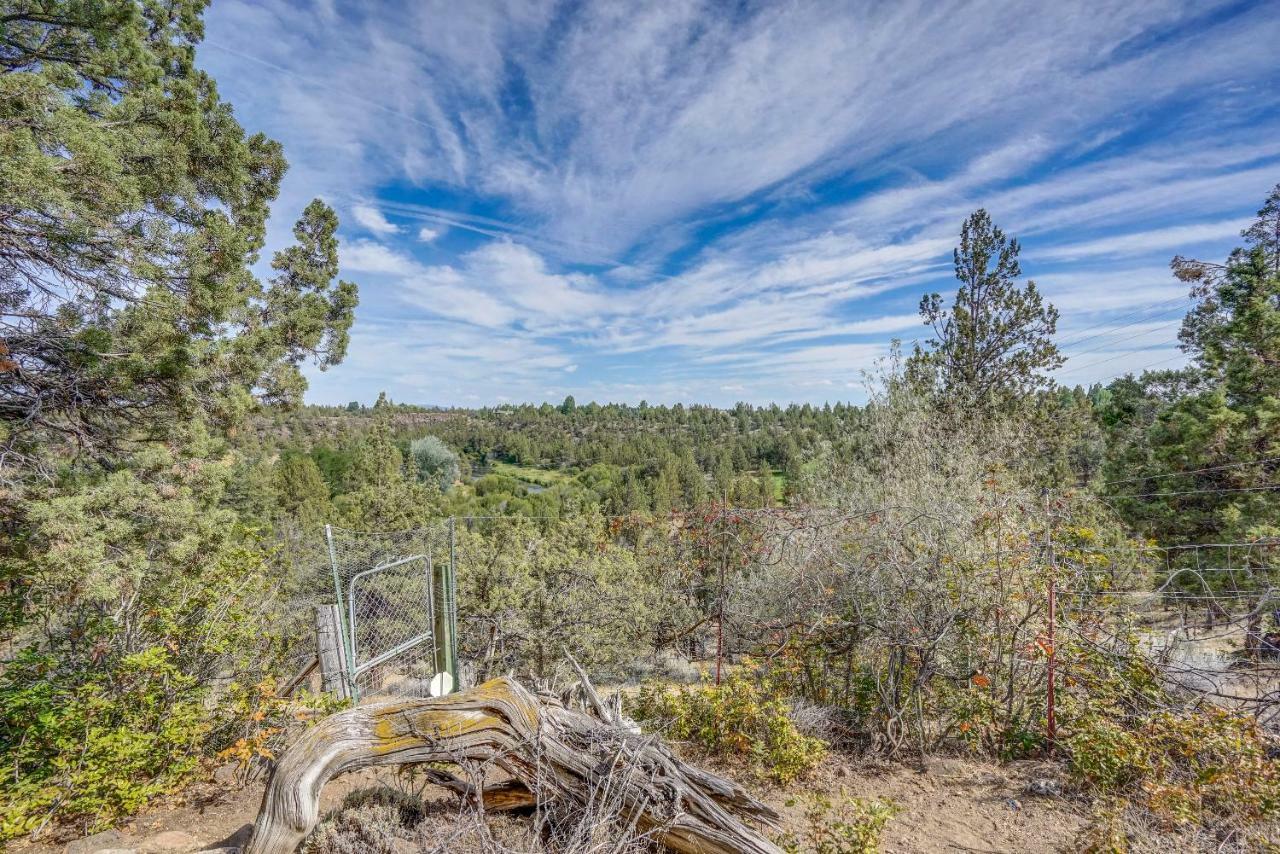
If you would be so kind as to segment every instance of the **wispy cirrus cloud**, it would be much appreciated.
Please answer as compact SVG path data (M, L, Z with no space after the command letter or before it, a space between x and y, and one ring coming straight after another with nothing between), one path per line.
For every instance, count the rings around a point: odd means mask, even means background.
M349 364L316 379L315 393L330 400L382 383L434 402L533 398L566 390L590 397L815 400L845 395L856 374L885 350L890 337L924 332L913 312L922 292L953 290L949 257L962 217L981 205L1024 243L1024 266L1063 313L1061 340L1109 334L1118 358L1090 369L1091 352L1069 361L1063 379L1100 379L1113 368L1176 352L1173 334L1126 338L1131 320L1164 321L1156 307L1184 293L1165 266L1173 252L1222 253L1280 173L1280 76L1272 55L1280 37L1280 10L1268 3L1098 0L1035 10L1010 0L965 3L768 3L560 4L527 0L363 6L330 1L309 10L284 0L219 0L209 14L209 43L200 53L246 124L282 139L291 162L271 239L287 240L286 224L311 195L324 195L344 214L343 270L364 284Z

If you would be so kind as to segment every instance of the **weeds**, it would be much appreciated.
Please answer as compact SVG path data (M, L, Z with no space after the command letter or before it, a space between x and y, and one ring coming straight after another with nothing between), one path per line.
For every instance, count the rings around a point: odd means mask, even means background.
M770 779L781 784L790 782L814 767L826 755L826 745L821 739L803 734L791 717L791 709L786 695L764 676L744 670L733 672L720 686L708 684L670 689L651 686L643 686L631 711L637 718L654 726L671 738L692 743L707 753L745 759Z
M788 854L876 854L881 834L888 823L898 813L898 808L891 803L855 798L842 789L835 798L820 793L808 796L804 810L805 826L803 832L786 834L778 840ZM788 801L788 806L794 806L796 801Z

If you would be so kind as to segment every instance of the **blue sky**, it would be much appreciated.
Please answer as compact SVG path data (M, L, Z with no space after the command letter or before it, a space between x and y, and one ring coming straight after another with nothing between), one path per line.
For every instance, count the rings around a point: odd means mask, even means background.
M1280 3L1270 2L723 2L443 2L367 3L213 0L199 57L245 125L282 141L291 165L272 219L271 246L280 246L307 199L321 195L340 212L343 275L362 286L347 362L311 379L310 402L372 401L381 389L399 401L470 406L545 400L750 403L865 400L865 375L897 337L908 344L925 332L915 312L922 292L954 292L950 254L964 216L980 205L1023 244L1023 268L1060 310L1059 340L1070 359L1057 377L1069 385L1182 362L1175 340L1188 293L1167 271L1172 254L1222 257L1280 176Z

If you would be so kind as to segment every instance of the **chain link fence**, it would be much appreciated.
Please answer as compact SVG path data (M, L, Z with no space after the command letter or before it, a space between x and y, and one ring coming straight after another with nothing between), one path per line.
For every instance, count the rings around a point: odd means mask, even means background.
M450 519L429 526L400 532L357 532L326 525L325 533L341 628L343 668L352 697L359 700L385 696L437 696L451 692L459 683L456 643L454 524Z
M356 698L436 695L505 672L553 682L566 650L606 679L625 681L703 671L709 679L749 658L768 660L816 702L856 707L865 693L897 696L878 681L931 668L949 679L1003 687L1014 710L1073 673L1082 650L1151 668L1171 690L1254 712L1262 722L1280 726L1280 593L1272 587L1280 560L1280 544L1272 542L1168 546L1047 537L1048 519L1031 518L1018 538L976 532L960 520L892 506L857 512L813 508L756 510L714 507L702 513L662 517L478 517L447 519L407 532L369 533L327 528L326 545L341 616L343 670ZM456 601L459 586L467 599L460 619Z

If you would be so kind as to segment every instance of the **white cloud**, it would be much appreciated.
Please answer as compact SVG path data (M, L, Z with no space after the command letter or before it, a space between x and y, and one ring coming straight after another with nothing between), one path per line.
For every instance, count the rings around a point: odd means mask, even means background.
M1174 226L1146 231L1116 235L1098 239L1048 248L1037 252L1038 257L1050 259L1075 259L1101 255L1114 257L1141 254L1157 250L1185 249L1208 241L1219 241L1236 237L1248 224L1238 219L1223 221Z
M255 72L251 100L283 127L294 127L312 171L328 164L364 185L383 176L437 182L511 200L558 239L619 249L686 216L763 191L794 192L817 178L842 171L898 169L913 147L937 146L942 157L971 159L970 183L1005 179L1049 155L1060 140L1117 132L1114 119L1133 107L1228 79L1238 85L1264 80L1272 45L1280 38L1280 18L1261 5L1187 39L1152 40L1140 51L1129 47L1148 33L1176 32L1201 13L1173 0L1139 4L1097 0L1084 7L1054 5L1029 16L1016 0L984 0L962 12L928 3L763 6L730 16L695 1L625 7L585 3L566 16L545 3L512 1L476 5L412 4L378 15L347 9L352 25L332 29L318 14L312 21L283 0L261 4L228 0L211 11L211 42L269 60L274 85L264 87ZM526 100L506 97L511 79L520 80Z
M341 244L339 255L342 268L351 271L405 276L419 272L421 268L417 261L406 255L375 241L364 239L358 239Z
M1063 336L1144 331L1108 319L1186 295L1165 266L1175 250L1224 251L1280 167L1273 44L1280 40L1280 14L1266 4L1232 6L1205 26L1201 11L1177 0L1093 0L1027 15L1015 0L981 0L962 11L918 0L895 4L748 4L731 16L702 0L652 4L555 4L516 0L458 6L435 0L372 12L324 3L310 16L285 0L221 0L209 14L210 47L200 50L245 125L283 140L291 163L271 231L277 245L305 201L318 193L345 210L370 237L343 241L343 270L394 279L365 286L349 363L366 344L379 356L351 373L374 383L375 367L435 402L468 383L519 400L572 378L584 396L721 399L746 376L753 395L789 398L843 383L881 354L889 335L925 332L913 308L921 290L951 291L950 254L962 217L981 205L1024 244L1023 261L1061 312ZM447 230L458 240L429 248Z
M383 213L375 207L367 204L357 204L352 207L352 215L358 223L368 230L380 235L388 235L398 233L400 228L386 219Z
M901 331L920 328L923 323L921 316L918 312L909 313L868 319L847 324L839 328L839 331L848 334L871 334Z

